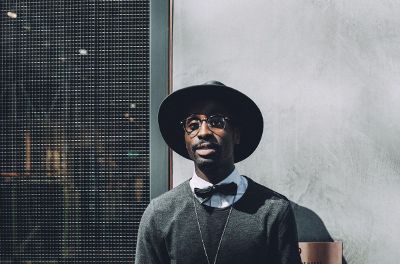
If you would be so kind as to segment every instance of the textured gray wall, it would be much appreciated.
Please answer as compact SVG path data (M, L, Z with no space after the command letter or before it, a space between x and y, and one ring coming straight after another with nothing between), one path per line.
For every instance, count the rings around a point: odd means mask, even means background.
M173 80L175 89L215 79L246 93L260 106L265 120L265 132L259 148L251 157L237 165L241 173L248 175L257 181L285 195L297 204L295 208L302 240L327 240L331 238L343 241L345 258L348 263L370 264L375 263L398 263L400 258L400 73L400 1L394 0L369 1L365 0L289 0L285 1L269 0L240 1L236 0L174 0L174 33ZM175 186L190 177L192 172L192 164L174 154L173 178Z

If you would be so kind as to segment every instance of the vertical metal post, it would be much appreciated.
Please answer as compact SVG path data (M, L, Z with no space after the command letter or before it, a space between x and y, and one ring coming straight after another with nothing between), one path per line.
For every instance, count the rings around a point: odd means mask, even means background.
M170 59L169 53L170 27L170 0L151 0L150 3L150 199L154 198L168 190L169 176L169 162L168 147L164 142L158 127L158 123L157 119L159 106L168 93L169 89Z

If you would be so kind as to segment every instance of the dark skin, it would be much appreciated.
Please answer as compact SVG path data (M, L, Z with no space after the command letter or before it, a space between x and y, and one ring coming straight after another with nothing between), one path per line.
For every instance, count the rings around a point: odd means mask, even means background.
M203 122L196 136L185 134L185 138L186 148L190 157L194 162L196 174L203 179L213 184L215 184L225 179L234 169L234 146L240 142L240 132L238 128L234 127L232 123L228 121L225 129L217 131L210 130L206 122ZM198 118L203 119L209 117L210 115L221 114L228 117L232 116L230 112L223 105L223 103L215 101L193 103L187 114L189 115L195 113Z

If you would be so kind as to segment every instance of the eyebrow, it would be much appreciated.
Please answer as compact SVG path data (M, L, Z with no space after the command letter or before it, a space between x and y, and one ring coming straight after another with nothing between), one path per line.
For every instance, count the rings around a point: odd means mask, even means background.
M199 116L197 115L202 115L197 113L196 113L192 113L190 114L185 118L194 118Z

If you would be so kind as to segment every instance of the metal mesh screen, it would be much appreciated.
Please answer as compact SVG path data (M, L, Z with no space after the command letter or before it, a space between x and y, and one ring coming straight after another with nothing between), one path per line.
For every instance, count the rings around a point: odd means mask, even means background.
M0 142L0 189L0 241L0 263L133 263L139 219L149 201L149 22L150 18L149 1L109 0L50 0L2 0L0 4L1 12L0 83L1 87Z

